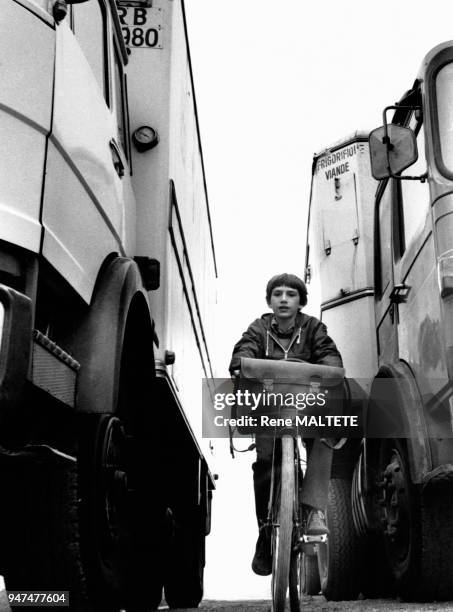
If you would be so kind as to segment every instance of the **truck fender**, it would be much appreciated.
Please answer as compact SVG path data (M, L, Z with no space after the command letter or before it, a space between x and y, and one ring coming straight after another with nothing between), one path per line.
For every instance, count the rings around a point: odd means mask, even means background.
M412 481L417 484L421 483L425 475L432 469L428 435L424 414L424 407L418 387L409 366L404 362L381 367L371 387L366 419L366 445L370 447L370 439L379 432L386 437L405 438L408 458Z
M137 346L150 361L150 376L154 375L153 336L153 324L146 292L143 287L142 281L137 264L129 258L117 257L105 265L99 275L87 315L77 331L72 350L73 355L81 365L77 385L77 411L83 413L112 413L116 410L118 395L122 349L125 341L126 326L131 316L135 318L134 326L139 326L141 347Z

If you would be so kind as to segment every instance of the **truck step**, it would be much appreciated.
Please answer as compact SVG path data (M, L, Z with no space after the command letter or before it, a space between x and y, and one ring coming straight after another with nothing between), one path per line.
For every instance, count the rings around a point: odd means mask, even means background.
M80 368L80 364L54 342L38 330L34 330L33 339L31 381L35 386L45 391L55 398L67 405L73 408L75 405L75 400L77 373Z

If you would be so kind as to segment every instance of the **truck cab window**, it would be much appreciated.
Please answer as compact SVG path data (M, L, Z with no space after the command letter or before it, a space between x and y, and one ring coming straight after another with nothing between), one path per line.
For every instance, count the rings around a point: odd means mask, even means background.
M398 181L398 189L399 209L401 214L399 220L403 230L400 234L403 238L403 242L401 245L401 255L413 239L423 227L429 208L429 189L427 180L424 182L413 180ZM419 176L426 172L425 144L424 133L422 123L413 116L408 126L414 130L417 137L418 159L415 164L406 170L402 175L407 174L413 176Z
M453 90L453 63L449 63L442 67L439 71L436 78L436 91L439 135L442 160L449 173L453 172L453 112L451 102Z
M105 99L107 99L106 73L106 13L105 8L101 0L90 0L92 1L73 5L73 26L74 32L96 79Z

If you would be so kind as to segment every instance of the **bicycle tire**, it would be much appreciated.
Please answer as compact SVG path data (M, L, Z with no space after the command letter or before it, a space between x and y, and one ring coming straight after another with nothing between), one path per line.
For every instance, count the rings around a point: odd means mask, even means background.
M272 537L273 553L272 582L272 612L284 612L289 580L293 524L295 478L294 461L294 439L290 436L283 436L282 441L282 456L280 486L280 493L275 514L273 518Z

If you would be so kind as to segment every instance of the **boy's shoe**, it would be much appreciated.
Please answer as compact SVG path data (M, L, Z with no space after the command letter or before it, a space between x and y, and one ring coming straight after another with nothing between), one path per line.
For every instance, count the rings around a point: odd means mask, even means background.
M329 531L326 522L324 514L322 511L313 509L310 513L308 519L307 524L306 535L320 535L329 534Z
M270 575L272 571L271 539L267 527L264 526L260 528L254 556L252 563L252 569L257 575L264 576Z

